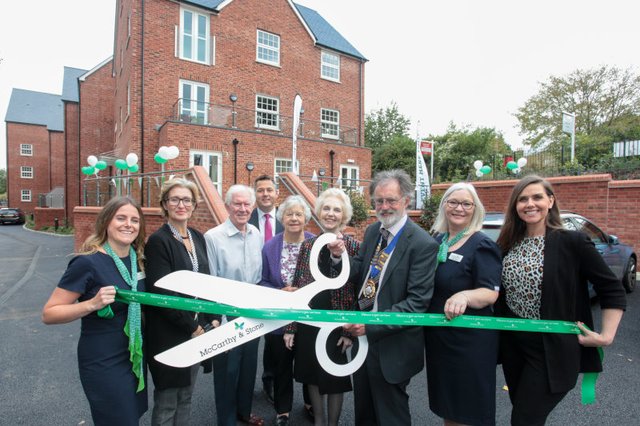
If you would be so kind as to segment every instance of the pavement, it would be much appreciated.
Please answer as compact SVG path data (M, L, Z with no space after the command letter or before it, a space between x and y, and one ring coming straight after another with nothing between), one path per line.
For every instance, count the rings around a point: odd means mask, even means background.
M78 378L76 351L80 328L80 320L65 325L45 326L40 319L41 309L64 272L73 252L73 238L32 232L16 225L0 227L0 358L2 364L0 374L0 425L92 425L89 407ZM640 423L640 289L629 295L628 307L613 345L605 349L605 370L598 381L596 403L589 406L580 405L580 384L559 404L548 420L547 425L598 425L632 426ZM194 392L192 410L192 424L215 425L215 407L212 375L200 374ZM424 370L412 379L409 389L412 418L415 425L439 425L443 422L428 409L426 375ZM497 395L496 418L497 425L509 425L510 407L501 370L497 367ZM261 392L261 359L258 368L253 411L267 420L267 424L272 424L276 414ZM303 413L301 385L296 384L294 406L291 416L291 425L311 425ZM354 425L352 393L346 393L340 425ZM150 425L150 411L141 418L141 425ZM149 375L149 405L152 406L152 383ZM594 311L599 318L598 304L594 303Z

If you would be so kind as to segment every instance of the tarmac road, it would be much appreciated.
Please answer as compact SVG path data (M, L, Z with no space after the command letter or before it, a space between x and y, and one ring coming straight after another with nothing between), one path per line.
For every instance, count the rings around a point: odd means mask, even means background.
M90 412L79 381L77 369L76 348L80 327L80 321L65 325L45 326L40 319L41 309L64 271L73 250L73 239L28 231L19 226L0 226L0 398L0 425L92 425ZM549 418L547 425L608 425L623 426L640 425L640 292L629 294L629 307L624 317L614 344L605 350L605 371L598 380L596 405L582 406L580 400L579 385L566 397ZM212 375L201 375L196 385L192 410L192 424L215 425ZM413 379L410 388L412 416L416 425L443 424L428 408L425 374L424 370ZM497 368L497 425L509 425L510 407L500 368ZM254 393L254 411L271 422L276 414L261 393L261 363ZM301 389L297 384L291 425L310 425L302 412ZM354 425L352 393L345 396L341 425ZM150 425L150 412L141 419L141 425ZM149 384L150 408L152 404L152 383Z

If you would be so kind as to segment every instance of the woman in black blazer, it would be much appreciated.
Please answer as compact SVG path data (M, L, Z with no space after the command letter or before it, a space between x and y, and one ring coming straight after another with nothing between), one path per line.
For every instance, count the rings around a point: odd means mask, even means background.
M602 365L597 352L597 347L610 345L613 341L626 304L625 293L622 284L609 269L589 238L580 232L564 230L556 198L550 183L534 174L523 178L515 185L510 198L503 227L497 242L504 254L501 293L496 309L499 316L551 320L576 321L583 334L577 335L502 331L500 346L500 356L513 408L511 418L512 425L543 425L552 410L575 385L580 372L602 372ZM600 333L595 332L591 313L588 285L589 280L598 294L602 311L602 325Z
M146 314L146 345L149 367L154 383L154 404L151 421L151 425L170 424L189 424L190 415L191 397L200 365L184 368L170 367L155 360L153 356L201 334L211 327L219 325L219 319L212 315L158 307L148 307ZM160 195L160 205L167 222L151 235L145 247L147 287L149 292L160 293L185 297L183 295L156 287L155 282L169 273L181 270L186 270L209 274L206 246L203 235L198 231L188 226L188 221L196 207L200 192L194 182L179 177L167 181L163 184Z

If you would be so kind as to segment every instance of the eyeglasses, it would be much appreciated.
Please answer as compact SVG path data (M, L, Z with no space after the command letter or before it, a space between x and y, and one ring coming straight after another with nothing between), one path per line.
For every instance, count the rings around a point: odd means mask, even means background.
M185 207L190 207L193 203L193 199L188 197L184 198L175 197L171 197L164 200L170 205L173 206L177 206L182 202Z
M476 205L472 202L468 201L462 201L462 202L455 200L447 200L446 203L448 207L452 209L455 209L459 206L463 206L461 207L465 210L469 210L471 209Z
M402 198L395 199L391 198L382 198L378 199L375 199L374 202L377 206L381 206L385 204L385 203L389 205L390 206L394 206L398 204Z

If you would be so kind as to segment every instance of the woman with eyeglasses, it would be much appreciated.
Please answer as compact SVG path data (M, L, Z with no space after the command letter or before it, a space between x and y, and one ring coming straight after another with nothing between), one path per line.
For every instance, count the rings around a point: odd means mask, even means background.
M154 356L203 333L210 328L219 325L219 318L208 314L200 314L188 311L156 307L148 307L146 332L149 367L154 383L154 404L151 421L152 425L185 425L190 423L191 398L200 365L184 368L170 367L155 360ZM194 182L181 178L175 178L165 182L162 187L159 199L163 215L167 219L166 223L150 236L145 247L147 282L148 291L156 293L185 297L186 296L156 287L155 283L161 278L175 271L184 270L209 274L209 267L204 237L200 232L187 225L197 205L199 191ZM205 364L205 372L210 371L211 364Z
M502 267L500 250L496 244L481 231L485 210L473 186L467 183L458 183L451 186L443 195L432 231L438 233L436 239L440 244L433 296L428 312L443 314L450 320L463 314L485 316L493 316L493 305L498 298ZM495 398L496 368L498 349L498 331L448 327L424 327L425 338L428 391L430 409L444 420L444 425L495 425Z

